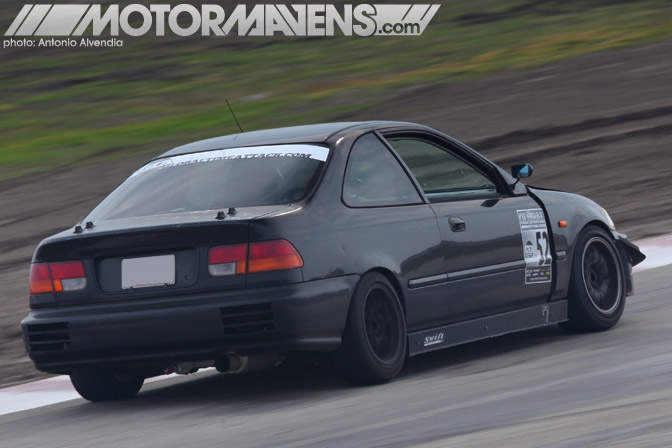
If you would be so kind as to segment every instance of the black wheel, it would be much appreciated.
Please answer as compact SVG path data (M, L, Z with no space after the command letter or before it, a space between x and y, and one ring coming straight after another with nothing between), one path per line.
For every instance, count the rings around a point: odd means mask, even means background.
M399 299L392 285L381 273L369 273L361 279L354 293L350 306L347 323L343 335L341 347L337 350L335 356L338 370L342 377L353 384L373 384L387 381L395 377L402 368L406 354L406 330L404 317Z
M578 238L573 258L569 294L569 321L560 325L571 331L586 332L606 330L614 326L620 319L624 309L626 296L625 275L622 263L613 239L602 229L595 227L587 227Z
M144 382L144 378L128 374L114 372L110 371L89 369L79 369L70 373L70 378L74 387L81 396L87 400L97 402L119 400L132 398L138 393Z

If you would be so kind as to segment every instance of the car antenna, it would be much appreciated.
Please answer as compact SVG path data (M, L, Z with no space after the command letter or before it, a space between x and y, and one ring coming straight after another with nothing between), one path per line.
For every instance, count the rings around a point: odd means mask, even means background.
M231 105L228 100L229 99L225 99L227 106L228 106L237 125L240 130L241 134L242 133L244 132L242 127L239 122Z

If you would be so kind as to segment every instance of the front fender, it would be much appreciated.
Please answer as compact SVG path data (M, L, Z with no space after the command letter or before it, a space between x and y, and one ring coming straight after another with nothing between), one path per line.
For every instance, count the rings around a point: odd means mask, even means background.
M574 253L576 240L583 229L590 224L597 225L612 234L617 245L626 276L627 290L632 291L631 267L641 262L646 257L639 250L637 246L628 241L626 235L616 232L609 217L602 207L590 199L580 195L566 192L537 188L528 186L529 194L537 199L544 209L547 215L556 253L556 287L551 299L567 297L571 272L571 263ZM560 227L561 220L565 222L566 226Z

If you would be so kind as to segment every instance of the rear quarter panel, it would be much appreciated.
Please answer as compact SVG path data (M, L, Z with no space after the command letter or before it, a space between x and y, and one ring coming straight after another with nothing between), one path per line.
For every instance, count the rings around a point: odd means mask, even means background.
M303 275L304 281L354 274L360 276L373 269L381 269L392 274L396 280L407 316L407 323L410 330L432 316L424 315L425 311L404 306L413 302L416 294L436 293L431 288L409 291L407 282L413 278L425 277L443 272L440 234L436 218L430 206L426 204L393 207L349 208L341 200L343 178L349 150L355 138L348 137L340 141L333 153L319 186L310 200L292 212L266 216L250 222L250 241L283 238L289 240L297 249L304 260Z

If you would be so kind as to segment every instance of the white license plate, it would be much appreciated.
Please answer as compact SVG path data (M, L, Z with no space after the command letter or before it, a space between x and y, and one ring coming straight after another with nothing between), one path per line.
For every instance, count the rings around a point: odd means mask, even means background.
M151 287L175 284L175 255L158 256L126 259L121 260L121 277L122 289L140 288Z

